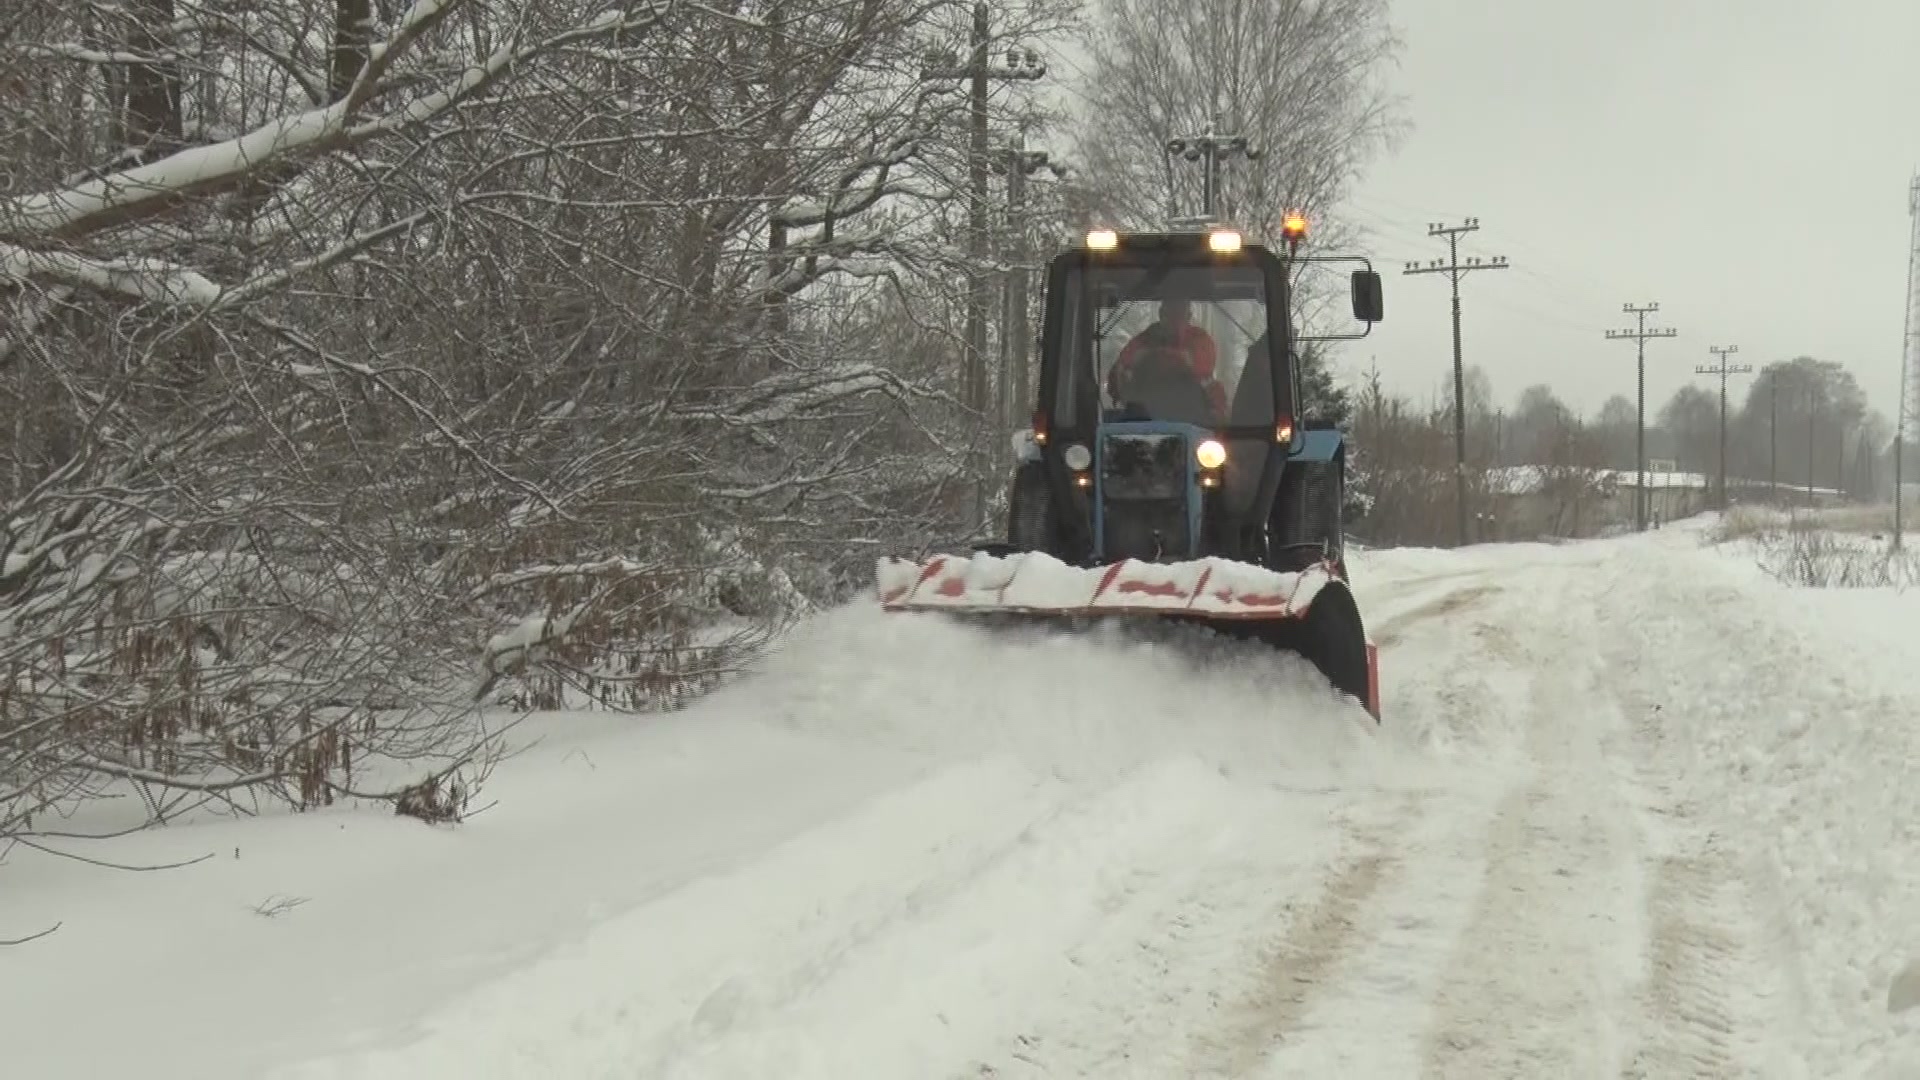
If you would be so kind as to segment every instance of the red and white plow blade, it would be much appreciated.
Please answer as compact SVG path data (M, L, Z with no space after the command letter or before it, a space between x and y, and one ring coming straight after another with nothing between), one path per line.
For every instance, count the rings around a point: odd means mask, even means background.
M1215 618L1279 619L1302 616L1331 573L1319 565L1297 573L1282 573L1215 557L1162 565L1130 560L1102 567L1073 567L1040 552L1009 555L936 556L923 563L884 557L877 565L877 590L881 604L888 609L1117 614L1142 613L1164 614L1185 613Z

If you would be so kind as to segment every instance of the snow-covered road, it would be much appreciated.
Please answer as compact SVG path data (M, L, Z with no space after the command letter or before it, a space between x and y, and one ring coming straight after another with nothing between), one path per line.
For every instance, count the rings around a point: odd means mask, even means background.
M1916 612L1915 597L1791 593L1682 528L1654 535L1588 544L1370 553L1355 568L1362 604L1382 648L1386 725L1325 701L1309 675L1250 646L1029 634L991 636L938 619L850 608L810 624L758 675L679 715L643 726L585 717L495 780L499 807L455 831L351 814L191 827L133 840L147 858L234 847L236 858L138 879L40 858L5 868L23 898L0 897L0 914L66 924L29 950L0 953L0 1049L11 1075L189 1077L717 1077L1920 1076L1920 1031L1887 1009L1888 984L1920 945L1919 787L1908 774L1920 746L1920 634L1891 639L1874 619ZM272 920L248 910L272 892L310 901Z

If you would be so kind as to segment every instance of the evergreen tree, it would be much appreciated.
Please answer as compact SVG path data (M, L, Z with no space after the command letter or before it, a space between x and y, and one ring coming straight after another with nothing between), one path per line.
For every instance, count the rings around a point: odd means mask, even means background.
M1308 418L1332 421L1343 433L1350 430L1352 407L1350 391L1336 381L1329 358L1325 354L1322 341L1309 341L1301 344L1299 351L1300 379L1304 413Z
M1337 380L1323 342L1310 341L1300 344L1298 361L1303 413L1306 419L1331 422L1347 439L1345 500L1341 511L1344 521L1350 524L1363 518L1373 505L1361 452L1352 442L1353 401L1350 390Z

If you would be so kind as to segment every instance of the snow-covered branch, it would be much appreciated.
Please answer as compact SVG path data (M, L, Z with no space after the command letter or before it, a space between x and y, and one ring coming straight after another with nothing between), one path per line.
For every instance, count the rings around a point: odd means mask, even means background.
M360 112L376 95L380 81L407 50L465 0L418 0L389 37L371 48L369 61L347 96L336 102L276 118L228 141L184 149L162 159L56 191L0 200L0 236L10 235L22 241L69 239L123 224L140 216L163 212L185 199L221 190L281 166L290 159L313 157L432 120L487 88L506 73L523 66L548 51L589 37L642 33L657 25L666 0L657 0L638 13L607 12L583 25L528 45L500 47L480 63L466 67L450 85L418 97L377 117L361 118Z
M55 281L69 287L86 288L130 297L148 302L182 306L210 307L220 299L223 290L201 273L151 257L96 259L65 251L37 251L0 241L0 282L22 283L39 279Z
M724 408L689 408L675 411L678 419L716 422L734 426L761 427L786 421L854 396L875 393L904 396L910 392L896 373L871 365L846 365L766 380Z
M918 153L926 133L916 132L897 137L887 148L845 169L827 199L816 202L799 202L782 209L773 216L773 223L791 228L812 227L852 217L872 207L887 195L916 190L911 183L896 184L890 179L891 170L905 163Z

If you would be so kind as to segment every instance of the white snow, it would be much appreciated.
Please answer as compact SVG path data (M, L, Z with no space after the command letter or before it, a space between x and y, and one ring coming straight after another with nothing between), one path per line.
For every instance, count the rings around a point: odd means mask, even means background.
M454 828L353 809L249 821L207 820L72 849L123 864L205 860L179 869L135 874L13 848L0 870L0 940L60 929L0 953L0 1025L9 1075L318 1078L1617 1076L1913 1077L1920 1074L1920 821L1920 648L1913 591L1790 589L1692 522L1617 541L1366 552L1353 557L1356 587L1381 659L1386 721L1378 726L1294 661L1185 630L991 631L867 602L814 616L753 676L677 715L636 720L581 713L538 717L543 742L500 767L483 797L498 805ZM1005 562L961 560L983 583L1007 574ZM98 808L61 830L112 824Z
M876 578L878 596L885 607L899 609L1113 613L1179 610L1228 617L1302 613L1330 578L1321 566L1299 573L1280 573L1219 558L1208 558L1161 565L1127 559L1111 568L1077 568L1042 553L1023 552L1011 555L934 556L922 563L890 558L878 560Z

